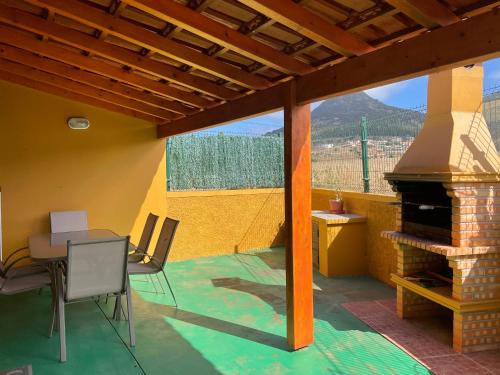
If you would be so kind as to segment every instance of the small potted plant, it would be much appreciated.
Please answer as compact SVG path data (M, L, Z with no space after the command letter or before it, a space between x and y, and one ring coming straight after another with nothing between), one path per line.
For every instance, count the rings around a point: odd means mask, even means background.
M329 201L330 213L339 214L343 214L344 212L342 195L340 191L336 191L336 197L333 199L329 199Z

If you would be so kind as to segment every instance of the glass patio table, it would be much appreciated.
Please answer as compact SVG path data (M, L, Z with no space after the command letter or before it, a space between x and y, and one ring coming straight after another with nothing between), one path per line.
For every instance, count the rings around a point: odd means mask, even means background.
M118 236L115 232L105 229L94 229L90 230L56 233L47 233L31 235L28 239L28 245L30 252L30 257L37 262L55 262L63 260L67 258L67 243L69 240L74 241L85 241L116 237Z

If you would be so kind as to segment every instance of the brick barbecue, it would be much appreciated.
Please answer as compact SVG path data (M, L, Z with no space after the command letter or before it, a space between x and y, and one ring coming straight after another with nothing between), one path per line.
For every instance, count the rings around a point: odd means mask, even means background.
M398 270L391 278L397 285L397 312L402 319L438 315L453 317L453 350L465 353L500 348L500 160L482 113L482 92L483 70L481 64L437 73L429 77L428 110L423 129L392 172L385 175L392 185L401 204L398 210L397 231L382 232L383 237L392 240L398 252Z

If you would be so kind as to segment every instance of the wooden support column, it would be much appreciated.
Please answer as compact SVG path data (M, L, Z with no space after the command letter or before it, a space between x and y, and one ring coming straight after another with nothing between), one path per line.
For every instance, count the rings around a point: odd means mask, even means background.
M311 216L311 118L309 105L296 105L296 85L294 80L289 82L289 89L285 90L284 125L285 175L285 210L286 232L286 283L287 317L287 336L290 347L295 350L305 347L313 343L313 296L312 273L312 239Z

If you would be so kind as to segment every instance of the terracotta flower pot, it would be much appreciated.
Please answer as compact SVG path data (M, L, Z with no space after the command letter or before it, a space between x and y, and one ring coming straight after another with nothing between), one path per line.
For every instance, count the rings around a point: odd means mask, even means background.
M339 214L344 213L343 206L343 202L342 200L334 199L330 199L329 201L330 213L332 213Z

